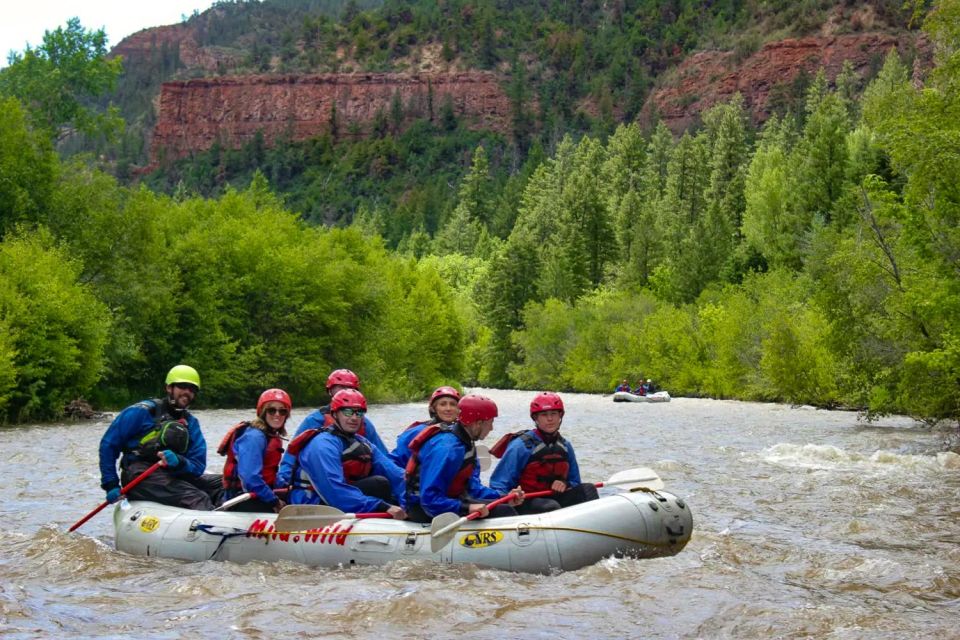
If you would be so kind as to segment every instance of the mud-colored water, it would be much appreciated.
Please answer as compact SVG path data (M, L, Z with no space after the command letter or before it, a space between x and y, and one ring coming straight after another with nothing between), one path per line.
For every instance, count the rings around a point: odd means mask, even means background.
M164 638L201 637L236 638L312 637L349 638L611 638L960 638L960 456L955 435L925 429L902 417L867 425L856 414L762 404L683 399L664 404L613 403L610 397L564 394L568 412L561 431L575 444L585 481L603 480L621 469L649 465L661 474L671 492L685 498L695 517L694 537L686 549L672 559L603 561L579 571L542 576L401 560L382 568L315 569L292 564L192 563L130 556L114 551L109 509L70 535L67 527L102 501L97 468L97 443L108 423L39 425L0 430L0 516L4 525L0 554L0 638ZM491 443L502 433L527 426L530 392L487 390L501 408ZM369 415L388 444L405 425L426 414L421 403L373 406ZM228 427L251 412L200 411L212 471L223 466L214 449ZM309 411L295 410L294 425Z

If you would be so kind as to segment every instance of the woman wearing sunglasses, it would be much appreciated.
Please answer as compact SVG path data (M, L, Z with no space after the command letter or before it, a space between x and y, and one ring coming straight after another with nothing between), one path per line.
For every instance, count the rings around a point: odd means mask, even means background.
M296 457L290 500L291 504L324 504L348 512L386 512L396 519L405 519L406 515L401 502L406 490L403 472L388 456L358 433L362 425L367 406L364 396L356 389L344 389L336 393L330 404L331 425L317 429L309 429L291 441L288 453Z
M257 417L252 421L239 423L230 429L218 446L218 453L227 457L223 472L224 497L225 501L244 493L253 493L256 497L233 506L230 510L249 512L278 512L285 504L273 491L280 460L284 450L282 439L286 434L285 425L292 409L291 397L283 389L269 389L261 394L256 407Z

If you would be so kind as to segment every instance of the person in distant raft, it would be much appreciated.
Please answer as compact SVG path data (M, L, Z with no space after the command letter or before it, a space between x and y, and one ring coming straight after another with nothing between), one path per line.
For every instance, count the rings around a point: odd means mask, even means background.
M340 391L346 389L360 390L360 378L352 371L348 369L336 369L329 374L326 383L326 389L331 400ZM325 405L307 415L300 424L294 434L295 438L310 429L316 429L332 426L333 418L331 414L330 405ZM358 434L363 437L385 454L390 455L389 451L377 432L372 422L364 415ZM277 476L276 488L284 488L290 486L295 459L288 451L282 457L280 466Z
M630 386L627 380L625 379L616 387L615 392L630 392L631 390Z
M153 501L163 504L197 510L211 510L218 501L222 492L220 475L205 474L207 450L198 420L188 410L200 388L200 377L195 369L186 365L177 365L168 372L165 382L166 397L141 401L123 410L112 422L102 437L99 447L101 486L109 503L119 501L121 484L126 485L159 460L163 466L148 476L127 494L128 499ZM118 478L116 466L119 456L121 473Z
M441 386L434 390L428 403L429 420L413 422L398 435L396 448L391 452L391 456L396 464L404 469L411 455L409 447L410 442L426 427L433 424L443 424L452 425L459 414L459 408L458 403L461 397L459 392L455 388L448 386Z
M572 444L560 435L559 431L565 411L563 401L557 393L545 392L536 395L530 404L530 415L536 425L534 429L504 435L491 449L491 454L501 459L491 477L491 488L501 493L519 484L525 493L550 490L554 491L554 496L529 498L517 509L520 514L542 513L596 499L599 493L594 485L581 483L580 472Z
M223 472L224 502L244 493L254 493L255 497L231 507L232 511L253 512L278 512L286 504L273 491L280 461L284 451L282 438L286 436L285 425L292 409L292 400L285 390L275 388L264 391L259 397L256 408L257 417L253 420L234 425L224 437L218 448L218 454L226 456Z
M348 512L386 512L396 519L407 518L401 503L406 492L403 471L393 463L392 459L358 434L367 407L365 398L358 390L344 388L334 396L330 406L333 425L307 430L290 442L287 452L295 457L290 504L324 504Z
M452 424L433 424L422 430L410 443L411 456L406 467L407 483L406 503L411 520L424 523L441 514L449 512L464 516L480 511L480 517L502 517L516 515L515 507L523 502L523 492L516 488L517 495L507 504L502 504L489 511L487 503L506 495L507 491L498 492L482 484L476 471L479 464L475 442L486 437L493 428L494 419L498 416L498 408L491 399L481 395L468 394L459 401L459 418Z

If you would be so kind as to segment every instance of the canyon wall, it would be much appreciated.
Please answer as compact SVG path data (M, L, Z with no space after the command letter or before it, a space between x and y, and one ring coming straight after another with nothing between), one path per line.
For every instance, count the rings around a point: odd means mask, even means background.
M507 132L510 121L510 103L495 74L487 72L417 74L383 73L227 76L163 83L160 94L158 120L154 131L152 147L155 160L161 151L165 158L180 157L192 151L207 150L217 141L227 148L238 148L261 132L268 145L277 138L303 140L329 132L341 137L368 136L376 122L386 120L392 124L398 112L406 123L416 118L438 118L445 105L451 106L455 115L471 128Z

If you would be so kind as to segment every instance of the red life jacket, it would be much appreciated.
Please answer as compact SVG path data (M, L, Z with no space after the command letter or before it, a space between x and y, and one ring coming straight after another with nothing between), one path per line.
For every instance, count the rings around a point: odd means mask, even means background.
M298 458L297 466L302 467L299 463L299 455L308 442L321 433L326 432L332 433L343 441L345 446L341 454L341 462L345 479L350 483L368 477L372 471L372 460L373 454L372 447L364 441L348 435L338 429L326 427L318 429L308 429L292 440L289 445L288 452Z
M477 463L477 453L475 444L465 433L459 423L448 424L438 423L428 426L415 436L409 445L411 455L407 463L405 471L408 492L418 495L420 486L420 466L419 453L423 445L431 438L441 433L454 433L467 448L459 470L447 488L446 495L452 498L458 498L464 495Z
M217 453L227 458L224 464L222 483L225 490L244 491L238 473L236 456L233 446L236 441L249 426L251 426L249 422L242 422L235 425L229 430L221 441L217 449ZM266 447L263 452L262 477L268 486L273 487L284 450L282 440L278 434L265 432L268 438Z
M515 438L520 438L528 449L532 450L527 464L521 472L520 479L520 486L526 492L542 491L549 490L556 479L566 482L569 472L570 465L569 460L569 443L558 433L554 441L547 442L535 436L530 430L505 434L490 450L491 455L501 458L510 442Z

